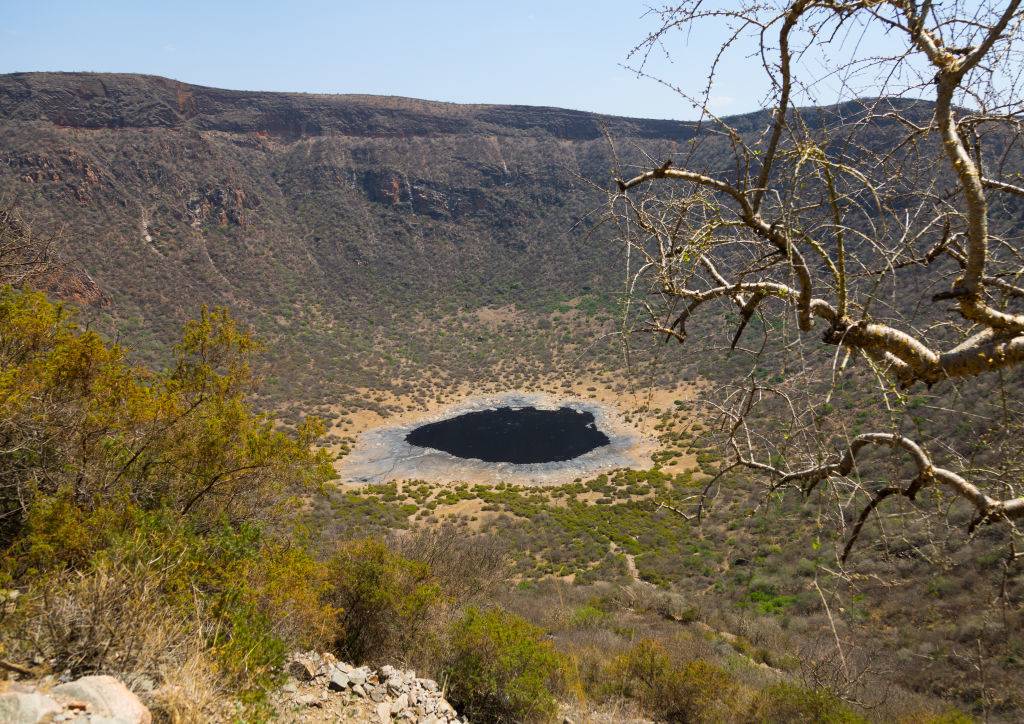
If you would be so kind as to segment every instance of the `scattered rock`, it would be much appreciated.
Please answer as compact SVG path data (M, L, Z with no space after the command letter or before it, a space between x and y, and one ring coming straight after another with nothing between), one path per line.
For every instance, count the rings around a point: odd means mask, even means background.
M329 689L336 691L344 691L349 687L350 681L350 677L342 669L335 668L330 676L330 680L328 685Z
M320 697L315 694L310 693L308 694L301 694L295 697L293 701L299 706L305 707L320 706L322 702L321 702Z
M401 694L398 698L393 701L390 709L391 713L396 715L403 711L407 708L409 703L407 694Z
M386 666L377 671L340 662L330 655L307 652L294 655L285 667L290 677L270 699L276 703L275 717L283 724L322 723L344 721L429 724L455 724L463 721L445 699L436 682L417 677L415 671ZM0 721L4 724L40 724L44 722L68 722L72 724L152 724L151 714L135 694L116 678L109 676L88 676L48 688L56 682L50 677L31 682L12 682L0 691Z
M437 683L429 679L418 678L415 671L388 666L375 670L365 666L355 667L328 655L307 652L294 655L288 665L288 671L295 677L281 688L280 695L292 695L283 699L307 707L318 707L318 713L293 714L299 718L286 721L304 721L310 716L318 722L337 721L341 716L359 721L412 722L419 724L452 724L461 721L453 708L444 698ZM293 669L300 675L294 676Z

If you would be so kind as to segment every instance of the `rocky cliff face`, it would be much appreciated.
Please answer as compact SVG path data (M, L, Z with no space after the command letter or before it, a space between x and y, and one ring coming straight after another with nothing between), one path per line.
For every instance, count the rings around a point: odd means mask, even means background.
M687 149L698 128L681 122L610 117L555 108L447 104L402 98L239 92L194 86L158 77L109 74L30 73L0 76L0 203L17 203L34 226L61 231L62 255L74 272L53 290L95 310L110 329L156 357L201 303L226 305L254 326L278 359L277 376L312 389L342 378L357 386L388 384L399 364L445 366L456 356L471 368L498 343L483 335L426 348L459 310L513 306L543 315L580 294L610 297L621 290L622 249L599 223L616 162L623 173ZM728 141L711 135L688 162L725 173L731 168ZM858 105L806 112L806 123L857 121ZM741 133L756 134L765 124L763 113L729 119ZM880 149L887 135L879 128Z

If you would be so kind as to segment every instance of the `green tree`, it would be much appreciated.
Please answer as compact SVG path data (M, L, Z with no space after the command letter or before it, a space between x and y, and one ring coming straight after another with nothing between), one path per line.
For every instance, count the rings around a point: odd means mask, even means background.
M269 416L254 412L247 399L254 389L249 360L259 345L223 310L203 310L201 318L187 325L173 366L158 373L130 364L120 346L107 344L95 332L79 328L70 309L48 300L43 293L0 288L0 542L2 549L15 544L35 502L61 496L82 515L118 500L148 510L167 508L196 521L246 521L275 515L291 494L312 491L332 476L328 453L310 448L324 430L320 420L306 419L291 433L276 428Z
M332 602L341 610L341 630L336 644L342 655L356 662L383 660L389 657L413 658L425 648L430 648L434 634L434 614L446 603L441 588L427 564L407 559L389 549L383 542L371 538L344 543L333 559L331 565Z

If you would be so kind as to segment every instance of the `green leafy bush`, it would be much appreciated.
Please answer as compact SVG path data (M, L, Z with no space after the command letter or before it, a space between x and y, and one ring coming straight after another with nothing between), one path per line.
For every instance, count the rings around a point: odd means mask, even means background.
M341 611L341 630L337 638L339 653L355 662L380 661L392 658L415 659L432 646L437 633L437 615L446 604L446 599L428 564L404 558L376 539L364 539L343 544L331 562L331 600Z
M604 611L592 604L586 604L576 608L572 613L570 620L570 625L575 628L598 628L604 625L609 617L608 613Z
M255 386L249 365L260 345L223 310L203 310L200 318L186 325L172 365L158 373L128 363L125 351L77 325L71 312L37 292L22 291L0 287L0 400L0 438L3 442L0 464L0 549L17 544L34 503L38 497L62 495L85 515L95 508L125 502L146 510L166 509L199 522L264 520L287 509L287 500L294 494L314 490L333 475L326 451L311 452L311 445L323 432L323 424L314 418L299 424L294 433L283 432L266 416L255 412L247 400Z
M223 310L203 310L201 317L187 325L171 366L158 372L130 364L126 352L76 324L70 311L40 293L2 287L0 295L0 433L0 583L21 593L13 610L5 605L0 633L0 653L17 661L43 660L54 672L119 674L130 682L144 677L155 683L183 670L206 671L212 687L238 698L255 712L290 648L323 644L336 627L336 611L328 601L326 568L289 534L288 515L295 495L314 492L333 474L326 454L311 449L323 426L313 418L289 433L252 408L248 400L254 388L249 361L259 345Z
M553 692L565 668L565 660L544 637L544 631L514 614L501 609L479 610L471 607L454 625L451 632L451 652L446 668L450 686L449 697L453 704L473 721L492 722L518 722L543 720L553 714L557 707Z
M0 644L20 658L39 655L55 670L77 675L103 672L122 675L129 683L143 676L157 682L164 673L203 653L215 665L220 684L249 704L258 703L267 687L274 683L287 650L302 646L324 646L337 614L326 601L326 567L314 559L306 549L268 537L254 524L200 530L167 511L154 513L129 508L97 539L95 551L73 568L53 568L29 578L13 620L5 628ZM42 505L29 519L38 524L43 511L52 515L67 514L66 505ZM54 530L76 530L76 518L42 525L47 535ZM37 543L30 548L38 554L47 546ZM102 520L115 520L97 509Z
M738 685L730 673L700 658L676 667L661 643L650 638L639 642L628 651L612 661L610 671L612 693L636 699L650 715L664 721L675 722L689 722L723 719L725 713L734 709Z

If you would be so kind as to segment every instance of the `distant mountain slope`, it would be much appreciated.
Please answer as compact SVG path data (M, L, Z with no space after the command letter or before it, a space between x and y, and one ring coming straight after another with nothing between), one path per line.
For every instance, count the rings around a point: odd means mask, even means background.
M293 387L387 384L405 364L450 365L455 360L477 373L502 353L499 339L464 331L437 341L432 325L461 311L508 305L544 314L582 294L599 307L622 285L621 249L597 223L615 162L607 138L613 139L619 163L645 164L683 150L699 128L693 123L613 117L554 108L450 104L389 97L308 95L217 90L152 76L80 73L27 73L0 76L0 200L17 203L36 226L64 229L64 249L78 275L64 274L60 285L72 299L88 305L139 348L156 355L200 304L226 304L255 325L279 362L275 372ZM728 150L725 141L701 144L702 164L720 167ZM765 124L763 113L732 119L741 131L755 132ZM820 113L826 123L857 115L856 103ZM553 331L549 348L566 341Z
M568 140L593 140L602 137L602 124L615 135L677 139L694 126L676 121L626 118L558 108L434 102L401 97L234 91L192 85L160 77L131 74L62 73L18 73L0 76L0 113L10 120L47 120L58 125L81 128L190 128L238 133L267 133L279 136L316 136L337 135L371 137L387 136L402 137L478 133L511 135L523 130L545 133Z
M623 145L641 141L673 150L694 128L678 122L616 118L551 108L455 105L398 98L259 93L210 89L150 76L54 73L0 75L0 198L17 203L37 226L63 226L65 253L91 277L93 292L78 300L101 305L125 334L155 350L203 303L229 304L278 344L296 344L309 356L338 355L338 346L374 328L404 327L409 315L433 317L459 310L511 303L541 309L586 290L611 289L620 277L617 247L587 238L602 197L579 178L609 179L611 163L602 125ZM350 369L357 382L372 382L366 370Z

